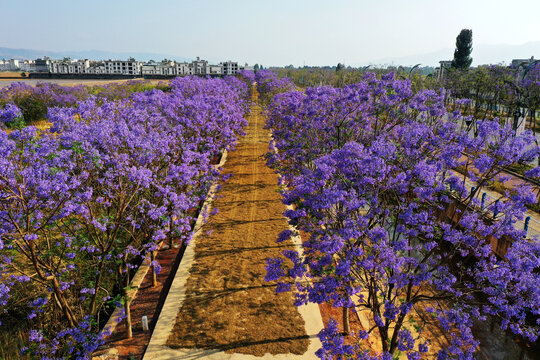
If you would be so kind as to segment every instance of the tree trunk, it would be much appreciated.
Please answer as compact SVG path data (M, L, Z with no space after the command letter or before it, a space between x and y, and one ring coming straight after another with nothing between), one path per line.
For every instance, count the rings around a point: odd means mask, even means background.
M131 339L133 335L132 332L132 323L130 310L131 300L132 299L126 298L125 302L125 306L124 306L126 314L126 332L127 338Z
M96 275L96 279L94 289L94 293L92 297L90 308L90 314L94 315L96 311L96 307L99 290L101 283L103 268L104 263L102 260Z
M53 290L59 303L60 303L61 307L62 310L69 323L70 327L74 327L78 324L64 296L63 295L62 291L56 277L53 277L51 281L52 282Z
M124 307L126 318L126 332L127 338L132 338L133 334L132 333L132 325L131 314L130 310L131 300L129 296L130 276L128 266L121 266L120 269L122 269L123 267L126 271L125 276L125 280L123 290L124 303ZM122 271L120 270L120 274Z
M349 312L349 308L345 307L342 308L343 312L343 329L344 335L349 335L350 333L350 325Z
M380 336L381 343L383 351L384 352L389 352L389 348L388 333L387 329L383 327L378 326L378 328Z
M158 285L157 280L157 276L155 268L154 263L156 256L156 251L152 251L151 254L151 259L152 263L151 267L152 273L152 286L154 287Z

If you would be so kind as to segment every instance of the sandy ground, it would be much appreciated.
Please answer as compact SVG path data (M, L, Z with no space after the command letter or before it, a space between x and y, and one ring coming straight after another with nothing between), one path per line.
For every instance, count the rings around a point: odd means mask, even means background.
M39 82L45 82L52 83L64 86L87 85L85 86L103 85L111 83L121 83L126 82L132 80L144 80L142 79L125 79L107 80L73 79L29 79L25 78L15 79L4 79L0 77L0 88L9 87L12 83L17 82L23 82L29 85L34 86ZM157 84L159 82L167 81L169 80L157 79L148 80L153 84Z
M0 81L2 78L11 77L19 77L25 79L21 76L22 72L20 72L4 71L0 71Z
M196 241L195 260L186 284L186 299L178 313L176 323L167 343L172 348L219 349L223 351L260 356L266 353L275 354L303 354L307 351L309 343L304 327L304 321L293 303L293 296L290 292L275 294L275 284L265 282L265 258L280 257L283 249L293 247L291 242L276 244L276 238L280 232L289 228L282 214L285 209L278 191L276 174L266 167L263 156L268 150L269 132L263 129L263 120L259 108L255 106L254 113L250 118L246 136L239 142L236 151L230 153L223 173L234 175L223 186L213 205L220 211L203 228L203 236Z

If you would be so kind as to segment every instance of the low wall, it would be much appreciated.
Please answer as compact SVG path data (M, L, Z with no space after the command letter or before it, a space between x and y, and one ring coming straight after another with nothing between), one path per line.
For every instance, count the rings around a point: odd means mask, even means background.
M139 78L139 75L118 75L96 74L64 74L42 73L29 73L27 78L36 79L65 79L88 80L113 80L132 79Z
M113 80L134 79L138 78L164 80L172 79L179 76L175 75L120 75L98 74L67 74L45 73L29 73L27 78L36 79L64 79L87 80ZM226 75L220 75L212 74L210 75L196 75L194 76L209 77L222 77ZM187 76L185 75L179 75L182 76ZM25 79L21 77L20 79Z

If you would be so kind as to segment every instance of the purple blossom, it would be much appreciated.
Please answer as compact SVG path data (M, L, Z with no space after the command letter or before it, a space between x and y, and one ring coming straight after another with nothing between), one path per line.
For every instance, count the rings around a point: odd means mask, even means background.
M472 334L472 318L495 316L503 318L502 327L534 340L540 332L524 320L532 313L538 315L539 274L531 269L538 268L537 245L523 238L523 232L514 228L514 223L523 217L526 204L536 202L535 196L527 188L519 188L505 200L498 203L496 221L479 210L479 201L465 184L462 176L453 176L456 166L468 166L469 180L482 184L492 181L497 170L515 163L530 163L539 153L529 132L516 137L512 129L495 120L476 121L477 131L474 135L461 126L460 121L468 120L458 116L444 117L446 91L414 90L411 82L398 80L392 73L381 77L367 73L361 82L340 88L326 86L298 91L293 87L281 86L282 81L270 72L257 72L257 83L267 103L267 127L272 130L273 142L267 155L269 165L281 175L283 202L295 208L285 212L290 224L310 235L303 244L304 257L294 257L284 252L293 264L275 259L267 260L267 278L294 281L307 277L311 282L295 289L297 304L331 302L335 306L351 306L351 296L365 290L373 295L360 297L359 306L370 311L376 325L389 336L381 342L392 348L379 356L391 358L396 349L406 351L409 358L416 359L427 350L427 343L418 343L402 325L408 314L416 311L416 305L431 298L428 294L434 289L452 301L453 306L426 320L448 330L451 335L450 346L439 353L439 358L470 358L477 344ZM336 329L330 326L320 335L324 346L317 354L322 358L331 358L345 353ZM507 239L512 243L503 259L494 256L490 237ZM358 358L371 358L352 348L346 348ZM486 204L485 208L492 212L496 204ZM400 331L396 337L391 335L396 325ZM468 106L470 101L459 101L459 105ZM461 157L468 153L468 165ZM279 235L280 242L290 234ZM467 265L474 258L474 266Z
M136 91L143 83L131 82L121 85L110 85L100 89L72 88L43 84L34 87L18 84L0 90L0 99L12 99L26 117L28 108L21 106L26 103L44 106L39 116L46 117L54 124L52 130L39 132L33 126L9 133L0 132L0 274L16 274L0 284L0 310L9 310L10 289L14 282L29 282L46 279L47 291L62 302L44 303L39 307L71 324L62 331L52 327L45 329L38 348L29 345L27 352L37 358L61 357L69 353L74 357L86 358L100 342L97 325L92 319L105 303L119 307L121 298L108 299L112 286L121 290L129 270L137 267L139 256L146 257L158 248L159 241L172 237L188 242L194 221L192 211L205 197L211 185L220 179L220 170L213 167L212 160L224 151L233 149L246 124L248 86L236 78L210 79L188 77L173 80L167 90ZM28 275L19 275L11 262L14 249L29 261ZM36 305L48 294L36 294ZM62 234L62 238L49 241L51 234ZM56 303L63 307L77 306L77 310L57 308ZM38 314L34 309L28 316L34 317ZM74 314L72 319L66 318L65 313Z
M22 113L20 109L15 105L11 103L9 103L5 105L4 109L0 109L0 121L6 123L12 122L14 120L22 117Z

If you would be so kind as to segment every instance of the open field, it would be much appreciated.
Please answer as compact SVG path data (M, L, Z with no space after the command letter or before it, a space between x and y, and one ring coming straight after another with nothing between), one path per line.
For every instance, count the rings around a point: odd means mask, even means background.
M15 72L1 71L0 74L0 80L1 82L2 78L11 77L22 77L20 78L25 79L21 76L22 72Z
M123 83L132 80L143 80L141 79L100 80L92 80L70 79L30 79L26 78L14 79L3 79L0 75L0 88L9 86L15 82L22 82L29 85L34 86L38 83L51 83L66 86L84 85L88 86L103 85L113 83ZM149 80L152 84L156 84L168 80L157 80Z

